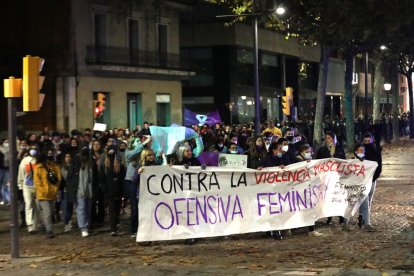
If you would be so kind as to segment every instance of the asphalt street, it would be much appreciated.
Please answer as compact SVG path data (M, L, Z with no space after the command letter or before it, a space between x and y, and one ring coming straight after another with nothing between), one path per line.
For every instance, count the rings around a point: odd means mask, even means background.
M93 235L84 240L76 230L69 234L63 234L63 224L55 224L57 238L48 241L43 235L29 235L22 228L20 238L20 251L22 258L10 259L10 236L8 226L9 213L8 207L0 206L0 275L185 275L384 275L414 275L414 141L404 141L398 145L384 146L383 157L383 173L378 183L373 205L372 220L377 232L366 232L357 227L355 217L350 222L351 232L343 232L336 219L333 226L325 226L322 219L316 226L318 231L324 234L320 237L309 237L303 229L292 230L292 235L280 241L271 239L261 232L237 236L202 239L192 246L184 245L183 241L155 242L147 246L138 244L126 234L115 238L109 236L109 228L96 229ZM128 213L122 218L126 230Z

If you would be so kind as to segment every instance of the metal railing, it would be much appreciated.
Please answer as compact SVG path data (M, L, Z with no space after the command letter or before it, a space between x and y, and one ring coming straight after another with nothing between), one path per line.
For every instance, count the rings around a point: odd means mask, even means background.
M120 47L96 46L87 46L86 64L91 65L115 65L139 67L181 70L190 70L189 62L182 59L179 54L174 54L152 51L148 51L136 50Z

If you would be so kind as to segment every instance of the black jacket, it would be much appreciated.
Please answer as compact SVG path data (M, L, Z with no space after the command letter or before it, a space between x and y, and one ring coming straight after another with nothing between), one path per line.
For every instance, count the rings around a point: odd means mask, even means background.
M379 149L375 147L374 143L370 143L372 144L364 144L365 150L365 159L370 161L374 161L378 163L378 166L375 172L373 177L373 181L376 181L379 177L381 175L382 169L382 159L381 148L379 148Z
M287 154L283 154L282 157L279 157L272 154L269 154L262 160L261 165L263 167L272 167L284 165L286 166L290 164L290 160Z
M190 158L183 157L182 161L179 161L177 160L174 165L182 165L197 166L201 166L201 164L198 159L193 156Z
M325 145L320 148L319 149L317 153L316 158L317 159L331 158L330 152L329 148ZM339 145L337 144L335 147L335 153L333 157L333 158L346 159L345 153L343 148Z

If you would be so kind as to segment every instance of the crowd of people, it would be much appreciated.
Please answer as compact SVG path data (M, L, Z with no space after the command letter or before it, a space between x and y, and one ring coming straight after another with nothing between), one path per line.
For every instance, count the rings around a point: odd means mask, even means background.
M347 159L370 160L378 162L378 167L373 178L373 185L368 197L361 206L357 225L363 229L373 231L370 220L370 210L376 182L381 173L382 164L381 149L375 142L374 135L368 132L356 136L356 145L353 151L346 153L343 147L343 122L326 120L324 128L324 142L314 153L312 145L311 121L289 122L264 122L260 136L255 134L253 124L225 125L218 123L214 125L192 126L195 134L177 146L174 154L165 155L151 135L150 124L146 122L132 130L116 128L103 132L86 129L82 131L74 130L70 133L50 132L46 127L40 134L19 132L17 142L19 203L21 222L21 227L25 227L30 235L43 231L48 239L55 236L53 229L54 223L64 222L64 232L74 231L76 213L77 226L82 237L90 236L90 230L96 227L109 226L111 236L117 236L122 233L119 227L121 214L128 210L130 215L130 235L135 238L138 228L138 219L139 183L140 175L146 166L167 165L206 166L197 159L204 151L232 154L247 154L247 168L260 170L266 167L282 167L299 162L306 162L312 159L335 158ZM10 199L8 179L9 155L9 143L4 138L0 144L0 201L6 205ZM269 233L274 239L282 239L284 233L276 230ZM344 230L349 231L348 223L343 217L338 219ZM323 235L312 227L308 227L308 233L312 236ZM189 244L195 243L192 238L185 242ZM326 224L332 224L332 218L328 218Z

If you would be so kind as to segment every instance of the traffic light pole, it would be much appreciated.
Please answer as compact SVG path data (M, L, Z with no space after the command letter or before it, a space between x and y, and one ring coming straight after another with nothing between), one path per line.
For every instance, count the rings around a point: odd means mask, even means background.
M16 110L14 100L14 98L8 98L8 138L10 147L9 152L10 163L9 172L9 180L11 192L10 198L11 206L10 210L11 214L10 228L11 236L11 258L20 258L19 249L19 234L18 211L17 181L17 166L16 133Z

